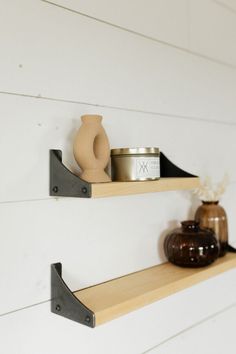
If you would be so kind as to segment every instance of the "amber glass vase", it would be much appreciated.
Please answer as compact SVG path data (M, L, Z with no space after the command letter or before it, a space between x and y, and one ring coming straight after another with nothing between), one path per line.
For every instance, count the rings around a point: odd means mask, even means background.
M226 254L228 246L228 233L227 218L225 210L220 206L218 201L203 201L201 206L198 207L195 214L195 220L200 223L200 227L204 227L209 228L213 230L219 243L220 252L218 256L223 256Z
M164 250L167 257L169 261L179 266L186 267L199 267L206 266L212 263L218 256L219 250L217 241L212 230L200 228L198 222L191 220L181 222L182 227L175 229L166 236L164 243Z

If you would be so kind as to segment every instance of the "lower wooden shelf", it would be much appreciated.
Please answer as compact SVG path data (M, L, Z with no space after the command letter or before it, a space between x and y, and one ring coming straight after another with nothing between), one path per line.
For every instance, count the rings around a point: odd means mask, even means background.
M224 257L220 258L210 266L202 268L183 268L175 266L169 263L165 263L106 282L101 284L77 291L71 295L78 300L78 304L82 304L85 308L90 311L90 314L85 314L84 320L78 322L86 324L92 327L99 325L159 300L207 279L230 269L236 267L236 255L229 253ZM54 304L51 310L56 313L55 308L58 301L54 298ZM76 320L76 319L66 315L64 316Z

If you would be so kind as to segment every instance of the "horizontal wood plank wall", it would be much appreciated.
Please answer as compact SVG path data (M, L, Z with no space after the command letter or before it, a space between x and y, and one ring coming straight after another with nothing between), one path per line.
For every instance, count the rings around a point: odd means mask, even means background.
M230 307L223 312L217 313L216 315L209 318L203 323L197 323L191 330L187 330L175 337L166 342L162 343L156 347L144 353L149 354L163 354L176 353L180 352L183 354L189 354L189 349L190 343L201 343L201 346L207 348L207 353L211 354L220 354L224 352L227 346L227 354L235 354L235 349L234 330L236 323L236 306ZM195 354L199 353L199 349L198 345L192 345L191 348L191 354ZM214 348L209 348L209 343L214 343ZM206 337L206 332L207 334L207 340Z
M234 0L215 0L215 2L219 5L226 7L224 8L227 9L228 11L235 12L236 10L236 5Z
M0 5L0 12L4 15L0 25L0 37L2 48L0 75L1 79L0 91L5 91L44 97L103 105L135 110L177 115L215 121L221 121L235 123L235 89L236 71L230 68L181 51L121 30L41 1L21 0L12 2L3 1ZM23 12L28 16L18 16ZM41 18L44 18L44 26L42 26ZM6 75L6 70L10 71L10 75Z
M232 270L193 287L180 292L174 295L141 309L128 314L108 323L92 329L51 313L49 302L4 316L0 319L1 339L1 345L7 354L17 353L24 354L30 354L55 353L60 354L71 353L96 354L137 354L142 353L182 331L218 312L223 311L235 303L236 280L236 271ZM214 346L215 341L211 343L217 354L221 354ZM234 311L231 317L234 323ZM227 325L224 322L223 333ZM234 354L230 349L226 353ZM172 351L164 354L171 354L176 352ZM57 339L60 333L61 338Z
M235 135L236 127L231 125L223 124L214 124L209 122L181 119L158 115L150 115L146 113L137 113L103 108L91 107L87 105L74 104L0 94L0 130L1 134L0 145L0 154L3 167L1 171L0 202L13 201L43 199L49 198L49 174L48 170L49 160L49 149L54 148L62 150L64 163L74 171L78 171L72 152L72 144L76 131L80 125L80 116L86 112L102 114L105 128L109 136L111 147L140 146L159 146L164 153L178 166L196 175L205 176L209 173L218 181L226 171L230 176L231 182L236 182L236 170L232 161L236 153ZM191 151L191 157L186 153L186 149ZM221 144L223 136L227 137Z
M188 44L188 21L187 0L178 0L178 2L170 0L149 0L147 6L144 6L143 0L129 0L128 2L124 0L114 1L116 0L101 0L98 2L91 0L55 0L51 1L44 1L53 4L90 16L99 21L104 21L114 26L118 26L124 29L136 32L143 36L147 36L158 41L172 44L180 47L187 48Z
M204 53L205 55L215 59L229 64L236 68L236 54L234 42L235 42L236 25L235 14L236 16L236 11L230 11L230 9L220 5L224 1L200 0L196 1L192 0L189 3L191 16L190 27L190 50L200 53ZM199 26L199 21L201 22L201 26ZM236 4L234 0L234 4Z
M72 142L82 114L95 112L104 116L104 126L109 136L112 147L138 146L158 146L178 166L197 175L210 175L218 181L226 171L230 174L231 182L221 202L228 214L231 244L236 242L235 202L236 194L235 140L236 128L236 78L232 12L213 1L200 2L183 0L174 3L168 0L150 1L149 6L140 1L101 2L21 0L1 0L0 5L0 40L1 46L0 85L0 152L1 160L0 207L1 255L0 259L1 279L0 330L3 335L4 354L30 354L75 352L79 337L81 353L97 354L96 347L104 354L112 352L134 354L150 349L169 337L235 302L235 274L231 272L165 300L106 325L93 332L67 320L59 318L49 312L50 287L50 264L59 261L63 262L64 276L73 291L164 262L162 245L165 234L182 220L192 217L199 202L187 190L93 200L49 197L49 148L62 149L64 163L74 171L79 171L72 156ZM225 23L224 30L218 29L213 41L211 33L215 21ZM34 343L38 336L41 332L41 341L36 349ZM199 15L203 15L203 29L199 28ZM110 338L103 351L104 338ZM59 335L61 340L55 345L55 338ZM185 303L185 315L180 307ZM206 23L212 13L211 24ZM117 332L122 340L117 341Z
M177 46L185 50L207 58L213 61L218 61L225 65L236 66L236 55L234 45L230 45L235 39L236 24L235 19L236 6L234 0L179 0L178 2L170 0L149 1L147 6L143 6L143 2L139 0L122 1L110 0L103 0L95 3L93 0L51 0L53 1L42 0L94 18L95 19L119 26L125 30L129 31L133 31L140 35L146 36L158 42L163 42L171 46Z

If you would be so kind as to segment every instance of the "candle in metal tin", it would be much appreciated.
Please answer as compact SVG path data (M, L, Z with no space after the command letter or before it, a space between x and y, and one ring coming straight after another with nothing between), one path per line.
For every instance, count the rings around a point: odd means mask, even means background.
M160 178L160 155L159 148L155 147L140 147L136 148L127 148L111 149L111 163L112 181L139 181L156 180Z

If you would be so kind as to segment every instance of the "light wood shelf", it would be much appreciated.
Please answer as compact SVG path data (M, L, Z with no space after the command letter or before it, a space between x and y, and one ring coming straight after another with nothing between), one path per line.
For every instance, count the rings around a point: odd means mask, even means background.
M62 151L58 150L50 150L50 195L57 197L68 197L93 198L117 196L139 194L157 192L179 190L189 190L199 187L200 182L200 178L181 169L175 165L161 152L160 155L160 175L162 176L159 180L153 181L116 182L100 183L91 183L81 179L78 175L71 172L62 162Z
M210 266L203 268L183 268L175 266L169 263L166 263L156 266L113 280L91 287L78 291L73 294L87 307L94 312L96 320L96 326L111 320L159 300L207 279L230 269L236 267L236 255L229 253L224 257L220 258Z
M199 186L200 180L198 177L170 177L166 178L162 178L158 180L154 181L125 182L96 183L91 184L91 190L92 188L91 196L92 198L105 197L126 195L139 194L155 192L169 191L178 190L188 190L196 188Z

